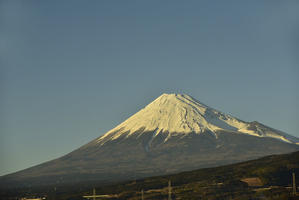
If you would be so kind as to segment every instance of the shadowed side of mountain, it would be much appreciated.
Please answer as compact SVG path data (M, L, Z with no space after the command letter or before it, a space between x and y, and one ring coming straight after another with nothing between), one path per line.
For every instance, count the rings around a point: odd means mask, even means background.
M129 137L125 134L115 140L111 140L102 145L97 143L96 140L58 159L9 175L0 178L1 185L7 186L51 184L62 184L72 182L76 182L96 180L105 183L173 173L201 168L223 165L257 158L268 155L286 153L299 150L298 145L290 144L271 138L263 138L247 135L228 132L219 132L217 138L210 132L205 132L201 134L191 133L187 135L174 134L167 140L169 133L166 132L158 134L154 138L155 132L143 132L142 129Z
M150 200L167 198L168 194L167 186L169 180L171 180L172 190L172 194L175 199L243 199L264 199L268 200L272 199L287 200L291 195L292 173L299 174L299 151L293 153L280 155L273 155L254 160L212 168L207 168L167 175L151 177L142 179L110 184L104 184L98 181L86 181L74 183L59 184L54 184L46 186L27 187L10 189L0 188L0 199L14 199L21 196L28 195L33 195L53 197L63 200L72 199L82 199L82 196L90 194L92 188L96 189L97 194L110 194L117 195L119 199L133 200L140 199L141 195L140 191L144 189L144 198ZM248 180L255 180L258 184L249 183ZM53 193L56 186L59 192ZM296 176L296 182L299 182L299 176Z

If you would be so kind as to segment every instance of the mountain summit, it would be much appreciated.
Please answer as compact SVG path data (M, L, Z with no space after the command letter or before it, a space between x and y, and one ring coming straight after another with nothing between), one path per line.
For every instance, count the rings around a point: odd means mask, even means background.
M190 133L200 134L205 132L209 132L217 138L219 131L227 131L261 137L269 137L279 139L286 142L293 143L299 142L297 139L287 134L277 130L266 128L260 124L256 123L248 123L209 107L193 98L185 94L163 94L151 103L116 127L108 132L102 137L98 139L98 143L103 144L108 141L117 139L124 134L128 137L142 129L145 132L154 132L153 138L160 133L167 132L168 136L164 142L166 142L172 135L180 135L183 137Z
M144 108L105 134L72 152L62 157L0 178L0 187L25 185L56 184L70 183L86 181L99 181L104 183L172 173L206 167L216 166L248 160L268 155L286 153L299 150L298 138L266 126L258 122L246 122L216 110L196 100L190 96L182 94L163 94Z

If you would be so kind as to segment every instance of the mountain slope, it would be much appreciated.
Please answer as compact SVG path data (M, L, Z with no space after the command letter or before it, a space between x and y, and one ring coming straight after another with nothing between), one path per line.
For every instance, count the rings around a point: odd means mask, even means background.
M294 137L256 122L245 122L226 114L222 113L199 102L187 95L163 94L143 109L107 133L74 151L58 159L0 178L0 185L15 184L58 184L68 182L79 182L85 180L99 180L104 183L114 181L125 180L177 172L232 163L256 158L267 155L287 153L299 150L298 139Z
M261 137L267 137L276 138L291 143L295 143L299 142L298 139L287 134L264 126L258 123L248 123L218 111L205 105L191 97L187 95L175 94L163 94L147 106L113 129L105 134L105 135L99 138L98 142L101 144L108 140L112 140L116 139L125 133L128 136L141 129L145 132L154 131L155 133L154 137L161 132L169 132L167 139L173 135L179 134L183 136L191 132L199 134L208 131L214 135L217 139L217 131L230 131Z
M104 186L96 181L90 182L84 182L76 184L69 184L57 187L59 192L56 192L52 189L56 186L44 186L40 187L5 190L0 190L0 199L16 199L16 197L31 196L43 196L47 195L50 199L58 199L62 200L73 199L82 199L82 195L91 195L92 188L96 188L97 194L112 194L117 195L119 199L133 200L140 199L142 188L144 191L144 199L165 199L168 195L167 185L169 180L171 180L173 199L240 199L244 200L249 199L268 199L287 200L291 193L292 177L292 172L296 172L296 182L299 182L299 151L294 153L281 155L269 156L258 159L230 165L222 166L214 168L208 168L174 174L163 176L151 177L143 179L124 182ZM250 186L243 180L250 179L260 180L259 186Z

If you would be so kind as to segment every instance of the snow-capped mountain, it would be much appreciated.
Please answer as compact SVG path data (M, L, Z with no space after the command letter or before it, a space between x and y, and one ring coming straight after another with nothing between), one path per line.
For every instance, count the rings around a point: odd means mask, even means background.
M216 110L202 103L187 95L175 94L163 94L144 108L105 134L72 152L60 158L0 178L0 187L13 185L58 184L68 182L95 181L108 182L124 180L171 173L238 162L273 154L281 154L299 150L299 139L295 137L269 127L257 122L246 122Z
M113 129L108 132L103 136L98 139L98 143L103 144L107 141L117 139L125 133L127 138L133 134L138 130L143 129L144 132L149 131L154 131L155 133L152 137L156 137L158 133L168 132L168 136L164 142L174 135L179 135L183 137L190 133L200 134L208 131L214 135L217 140L219 130L220 131L229 131L242 134L246 134L259 137L269 137L279 139L286 142L293 143L299 142L298 139L280 131L260 126L257 126L257 124L245 122L229 115L225 114L207 106L204 104L187 95L181 94L163 94L144 108Z

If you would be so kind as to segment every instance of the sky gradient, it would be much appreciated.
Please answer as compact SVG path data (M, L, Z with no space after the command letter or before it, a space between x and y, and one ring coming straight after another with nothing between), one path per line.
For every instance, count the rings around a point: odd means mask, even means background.
M273 1L265 0L239 1L144 1L25 1L1 0L0 5L0 159L0 176L62 156L108 131L142 108L163 93L186 93L205 104L246 121L258 121L269 126L299 137L299 1Z

